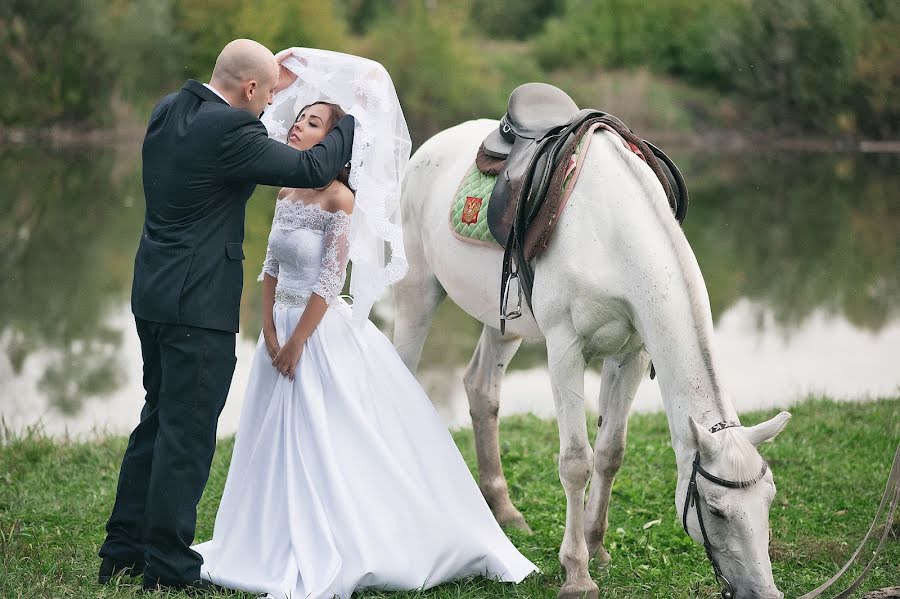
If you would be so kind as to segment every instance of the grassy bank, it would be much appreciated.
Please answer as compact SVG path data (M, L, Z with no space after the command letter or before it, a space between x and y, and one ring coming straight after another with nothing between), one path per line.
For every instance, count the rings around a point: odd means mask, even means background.
M812 400L795 407L788 429L761 451L774 470L778 492L771 511L771 551L776 582L788 597L795 597L824 581L849 557L868 525L881 495L900 433L900 398L854 404ZM139 579L123 579L117 588L96 586L97 549L103 538L103 525L113 501L119 462L126 443L124 437L76 445L57 442L32 434L0 446L0 597L139 597ZM592 564L592 575L601 587L601 596L611 598L656 597L716 597L718 592L702 549L682 533L673 501L675 470L665 417L658 414L631 417L627 458L614 488L607 545L614 561L605 569ZM510 538L543 572L516 586L477 580L445 585L422 593L364 593L366 599L382 597L486 598L491 597L554 598L563 577L556 557L564 526L564 497L556 469L558 442L556 424L529 416L503 419L501 432L503 457L513 499L535 531L533 536L511 531ZM209 484L199 509L197 539L209 539L225 479L233 440L219 443ZM893 534L864 589L885 587L900 580L900 523L895 523ZM472 431L461 431L453 435L471 468L475 467ZM754 423L775 413L771 411L743 415L745 423Z

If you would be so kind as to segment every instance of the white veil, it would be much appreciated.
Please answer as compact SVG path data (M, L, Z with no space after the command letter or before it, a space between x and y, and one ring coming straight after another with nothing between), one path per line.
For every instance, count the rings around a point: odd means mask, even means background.
M339 105L356 119L349 184L356 192L351 222L350 259L352 263L350 291L353 297L353 322L359 325L366 320L373 304L387 287L403 278L408 268L403 243L399 206L401 178L411 153L411 140L398 98L389 74L380 63L360 57L331 51L294 47L282 64L299 76L290 86L277 94L262 118L271 138L284 142L298 112L305 106L317 101L325 101Z

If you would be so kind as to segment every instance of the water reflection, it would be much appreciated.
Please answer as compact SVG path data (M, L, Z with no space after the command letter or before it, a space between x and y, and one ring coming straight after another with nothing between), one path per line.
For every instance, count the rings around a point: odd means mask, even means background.
M716 158L686 157L693 207L685 224L686 233L698 257L710 294L714 318L742 297L751 298L773 311L777 323L790 332L818 309L844 317L857 326L875 332L897 316L900 293L900 253L896 250L900 229L900 156L814 155L793 153Z
M4 189L0 225L0 344L10 372L1 379L6 390L10 377L22 377L27 360L40 354L36 388L62 415L76 414L84 398L111 393L121 386L123 365L117 354L123 331L103 324L108 312L125 298L135 243L132 211L124 206L136 202L134 169L120 169L113 153L49 152L39 147L0 154L0 185Z
M737 156L675 155L691 186L692 208L685 227L709 288L725 380L740 410L788 402L811 390L845 396L897 393L900 376L890 358L900 354L900 259L896 248L900 224L900 156L757 154ZM50 432L86 433L96 426L127 433L141 408L140 355L128 306L133 259L143 214L138 147L52 152L40 147L0 151L0 207L0 415L16 429L41 418ZM423 356L420 378L450 424L465 424L469 415L460 379L479 335L480 326L449 303L439 311ZM274 205L274 190L261 187L251 201L247 219L245 278L238 366L221 433L234 431L249 362L261 324L259 286L253 283L263 258ZM503 412L531 411L550 416L552 407L542 344L525 343L513 362L504 389ZM657 387L643 384L636 407L654 410L659 404ZM587 390L593 402L599 385L596 367L588 376ZM389 308L373 312L380 327L390 329Z

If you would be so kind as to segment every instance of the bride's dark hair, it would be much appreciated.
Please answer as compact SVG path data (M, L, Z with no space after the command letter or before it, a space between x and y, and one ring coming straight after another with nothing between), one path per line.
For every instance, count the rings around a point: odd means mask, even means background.
M330 108L330 117L325 125L328 133L332 130L340 119L347 115L346 113L339 105L323 101L317 101L305 106L300 110L295 119L295 123L305 111L312 106L317 105L324 105ZM349 184L350 167L348 163L340 170L335 178L352 190Z

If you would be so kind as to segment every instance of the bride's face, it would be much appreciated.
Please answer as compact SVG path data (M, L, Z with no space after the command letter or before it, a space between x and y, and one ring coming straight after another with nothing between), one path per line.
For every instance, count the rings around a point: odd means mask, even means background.
M299 150L307 150L321 141L330 132L331 108L324 104L314 104L306 108L299 114L288 135L288 145Z

